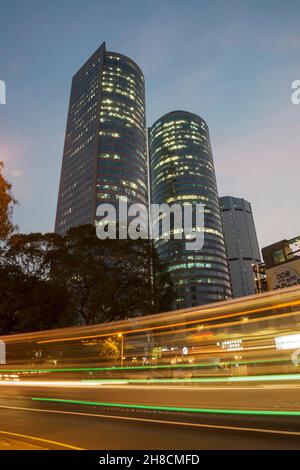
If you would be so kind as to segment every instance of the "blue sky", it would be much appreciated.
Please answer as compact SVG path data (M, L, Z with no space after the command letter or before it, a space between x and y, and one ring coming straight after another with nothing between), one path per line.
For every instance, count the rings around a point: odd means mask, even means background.
M0 0L0 80L5 80L7 87L7 105L0 105L0 160L4 160L6 175L12 183L19 204L15 211L15 221L23 232L53 230L71 78L87 58L105 40L108 50L114 50L129 56L139 64L145 74L148 125L165 113L177 108L197 113L207 121L210 130L220 195L231 195L247 199L252 203L260 246L300 234L299 202L300 148L300 107L291 103L291 82L300 78L300 2L296 0L279 1L275 0L121 0Z

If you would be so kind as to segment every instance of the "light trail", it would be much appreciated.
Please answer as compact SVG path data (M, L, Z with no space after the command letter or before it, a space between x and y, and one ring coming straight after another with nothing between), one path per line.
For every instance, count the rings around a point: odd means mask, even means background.
M262 382L287 382L291 379L283 380L276 378L270 380L266 380L258 375L255 381L247 380L247 377L241 378L245 380L230 381L233 385L235 383L240 384L245 382L245 385L240 386L220 386L217 384L231 383L227 381L209 379L191 380L193 379L173 380L159 379L150 381L148 380L123 380L113 379L115 380L103 379L95 380L91 379L76 381L67 380L63 381L0 381L0 387L16 387L55 388L67 388L96 389L103 386L106 388L129 390L158 390L162 391L169 390L175 391L180 390L204 391L211 390L219 391L220 390L267 390L286 390L299 388L300 384L297 383L300 379L294 379L292 385L287 383L266 385L262 384L253 386L253 382L259 383ZM196 384L207 383L216 384L213 386L197 387ZM251 386L246 384L251 381ZM176 385L181 383L185 386ZM173 383L177 386L174 387ZM191 386L188 385L190 382Z
M203 307L119 321L114 323L0 337L0 341L6 341L7 365L0 365L0 382L13 385L15 381L36 381L42 386L56 386L50 384L51 380L58 386L66 386L63 382L69 379L71 387L83 386L80 382L84 380L86 385L108 383L138 384L159 384L170 383L175 385L186 384L248 382L298 381L300 369L297 369L297 345L300 359L300 287L278 292L218 303ZM290 340L291 336L299 339L299 344ZM119 337L122 333L122 344Z
M0 387L3 386L30 387L40 388L42 387L65 388L98 389L102 387L118 390L142 390L179 391L177 390L186 391L186 390L193 391L202 391L213 390L218 391L223 390L227 391L229 390L234 391L239 390L243 391L248 390L262 391L269 390L287 390L300 388L300 384L295 383L291 384L254 385L228 386L217 385L212 386L198 387L192 384L191 386L185 384L184 386L176 385L176 387L167 382L161 384L152 382L150 385L145 382L135 383L131 383L119 380L114 381L88 381L92 383L84 383L84 381L73 382L69 381L55 382L44 382L41 386L39 382L35 381L17 382L0 382Z
M35 387L72 388L92 388L98 385L98 386L102 385L100 380L97 384L92 381L91 382L77 381L65 380L67 381L23 381L25 382L10 380L6 380L4 381L0 381L0 387L2 386L31 387ZM107 380L107 382L102 381L103 384L108 385L116 385L114 384L124 385L128 384L128 381L121 380L117 381L111 380Z
M181 322L164 325L156 326L151 326L144 328L117 331L113 333L105 333L94 335L71 337L66 338L52 339L37 341L37 344L44 344L62 342L79 341L87 339L106 337L114 335L126 335L140 333L140 332L155 331L182 326L213 321L228 318L238 317L244 315L249 315L266 311L290 307L295 306L300 304L300 300L297 301L286 303L259 308L220 316L216 316L211 318L206 318Z
M79 372L116 371L120 371L149 370L172 369L178 368L179 364L163 364L165 365L145 366L130 366L118 367L120 366L112 367L94 367L62 368L49 368L45 369L41 368L33 369L4 369L0 368L0 377L2 373L20 373L24 372L28 373L30 372L34 373L67 372ZM265 363L274 363L278 362L287 361L291 362L291 358L287 357L283 358L281 357L278 359L261 359L249 361L245 360L227 361L223 361L219 363L214 363L210 362L204 363L180 364L180 368L188 368L215 367L227 365L232 365L241 364L241 365Z
M243 376L229 377L208 377L186 378L167 378L131 379L129 378L124 380L120 379L82 379L78 381L67 380L65 381L42 381L38 380L32 381L28 380L24 381L6 380L0 381L0 386L9 386L13 385L18 386L66 387L70 388L75 387L87 387L95 385L108 385L145 384L152 385L150 384L179 383L230 383L253 382L296 381L300 381L300 374L276 374L272 375Z
M296 381L300 380L300 374L277 374L275 375L268 375L250 376L228 377L216 377L194 378L185 378L147 379L127 379L127 384L146 383L150 384L155 383L220 383L248 382L290 381ZM97 383L98 379L82 379L83 382L88 382ZM99 382L105 383L105 379L99 379ZM112 380L108 380L111 384ZM115 382L118 382L117 378Z
M189 413L214 414L239 415L272 416L287 416L300 417L300 411L294 410L256 410L234 409L203 408L184 407L166 406L131 404L90 401L66 399L33 397L31 401L54 403L82 405L103 407L124 408L136 410L164 411Z

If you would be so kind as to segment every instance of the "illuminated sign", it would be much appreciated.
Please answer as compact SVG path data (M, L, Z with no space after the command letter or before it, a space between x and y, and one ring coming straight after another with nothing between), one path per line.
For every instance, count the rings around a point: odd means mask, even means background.
M283 336L275 337L275 341L276 349L279 350L293 349L300 348L300 334L295 334L291 335L287 335Z
M222 347L222 349L226 349L228 351L236 351L243 350L242 341L241 339L237 339L235 340L227 340L220 343L217 343L217 345Z
M269 269L266 271L269 290L274 290L289 287L296 285L300 285L300 258Z

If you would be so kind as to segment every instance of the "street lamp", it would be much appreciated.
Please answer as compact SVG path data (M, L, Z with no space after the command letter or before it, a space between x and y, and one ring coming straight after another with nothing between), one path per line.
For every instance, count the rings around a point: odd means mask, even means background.
M117 337L121 339L121 359L120 364L121 362L121 368L123 368L123 364L124 348L124 337L120 332Z

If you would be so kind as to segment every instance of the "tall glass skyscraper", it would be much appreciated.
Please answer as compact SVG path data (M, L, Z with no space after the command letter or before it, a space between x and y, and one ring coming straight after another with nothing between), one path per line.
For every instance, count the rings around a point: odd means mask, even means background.
M127 198L129 204L140 203L147 205L147 166L144 77L142 72L135 62L123 55L107 51L104 42L73 77L63 157L55 227L55 231L62 234L72 227L95 222L98 203L113 203L116 207L120 198Z
M231 297L231 289L220 214L218 193L208 127L202 118L194 114L183 111L175 111L167 114L157 120L149 130L149 138L151 194L151 202L157 204L166 203L170 205L176 203L182 206L187 203L195 204L200 203L204 204L204 245L202 249L197 251L186 251L185 240L160 240L155 243L160 255L172 277L177 296L176 301L177 308L181 308L199 305L225 299Z
M255 294L256 288L253 270L253 265L257 265L261 263L261 259L252 210L250 203L242 198L237 198L229 196L225 196L220 198L221 213L230 273L233 297L240 297Z

